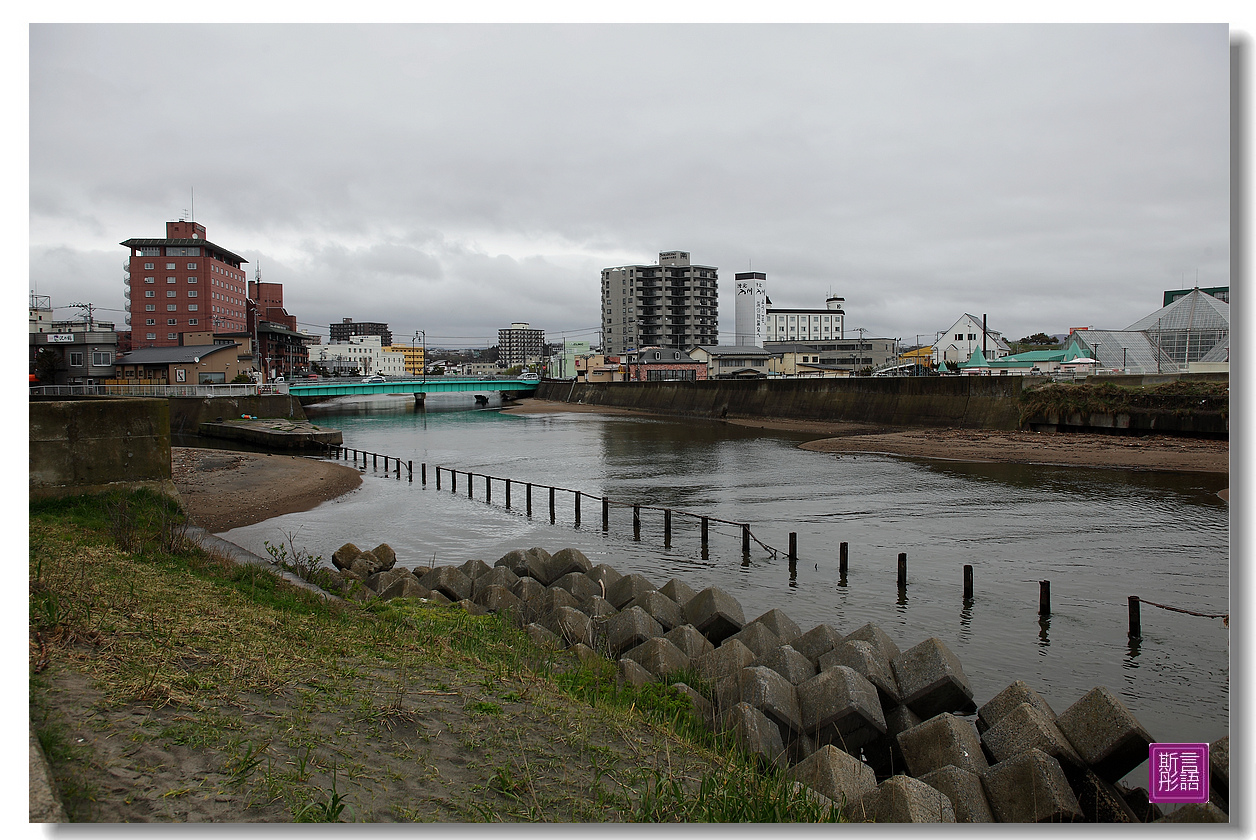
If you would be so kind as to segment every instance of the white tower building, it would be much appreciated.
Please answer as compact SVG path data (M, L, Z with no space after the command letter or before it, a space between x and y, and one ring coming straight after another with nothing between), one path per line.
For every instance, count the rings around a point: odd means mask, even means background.
M736 297L735 302L735 345L761 347L765 338L765 330L767 314L767 299L765 287L766 275L761 272L745 272L735 274Z

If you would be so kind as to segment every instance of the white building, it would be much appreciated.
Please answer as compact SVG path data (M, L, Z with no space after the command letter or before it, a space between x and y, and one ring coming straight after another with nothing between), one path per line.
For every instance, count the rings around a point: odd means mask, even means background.
M335 373L352 375L406 376L405 354L384 349L380 335L353 335L347 341L309 347L311 365L316 363Z
M766 276L763 272L744 272L735 274L736 299L735 304L735 344L741 346L751 346L760 347L765 339L765 334L767 319L767 299L765 286Z
M974 351L981 350L986 360L1000 359L1011 354L1011 348L999 332L985 328L981 319L965 312L948 330L941 333L933 348L932 358L935 366L945 362L960 364L968 361Z
M772 307L769 300L766 310L766 334L764 342L840 340L844 338L844 298L832 296L827 299L825 309L801 309Z

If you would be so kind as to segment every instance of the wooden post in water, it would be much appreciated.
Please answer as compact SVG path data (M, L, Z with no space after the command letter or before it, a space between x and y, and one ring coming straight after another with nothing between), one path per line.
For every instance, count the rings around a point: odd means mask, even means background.
M963 599L969 601L973 599L974 584L973 573L973 567L970 563L963 566Z
M742 524L742 550L744 555L748 555L750 552L750 528L749 524Z
M708 546L709 522L708 517L704 516L701 519L701 546L703 550L706 550Z
M439 490L441 489L441 469L439 465L435 465L435 477L436 489Z
M602 529L604 532L608 531L609 525L609 497L604 496L602 499Z
M575 491L574 506L574 512L575 526L579 527L581 523L581 502L582 494L579 490Z
M426 463L421 463L421 485L426 487L427 481L427 470Z
M492 502L492 477L485 475L486 486L485 490L486 498L485 496L486 503L491 504Z
M839 577L844 580L847 576L848 564L848 542L841 542L839 550Z
M453 469L450 469L451 483L451 492L457 492L457 471Z
M633 504L633 539L639 541L640 539L640 506L637 504Z
M549 489L549 517L552 525L555 521L555 488L551 486Z
M1051 613L1050 580L1043 580L1039 582L1040 584L1040 593L1039 616L1049 616Z
M505 479L505 508L509 511L511 508L511 479Z
M468 471L467 474L467 494L469 499L473 497L473 474Z
M898 584L899 588L905 588L907 585L907 555L905 552L898 555Z
M788 559L792 562L797 560L797 532L789 532L789 544Z
M526 514L529 518L532 516L532 485L530 482L526 484Z
M378 468L378 454L374 453L372 455L372 468L373 470Z
M1132 639L1141 639L1140 597L1136 596L1128 596L1128 602L1129 624L1128 636Z
M665 547L671 547L672 516L672 511L669 509L664 509L664 543Z

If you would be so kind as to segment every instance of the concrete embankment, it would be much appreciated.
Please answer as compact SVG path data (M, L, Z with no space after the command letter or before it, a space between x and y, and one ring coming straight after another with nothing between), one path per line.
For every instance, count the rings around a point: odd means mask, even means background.
M923 426L1012 430L1020 427L1019 398L1022 386L1020 378L948 377L814 379L711 380L695 382L600 383L543 382L536 395L540 399L633 409L642 411L721 419L733 417L768 417L895 426Z

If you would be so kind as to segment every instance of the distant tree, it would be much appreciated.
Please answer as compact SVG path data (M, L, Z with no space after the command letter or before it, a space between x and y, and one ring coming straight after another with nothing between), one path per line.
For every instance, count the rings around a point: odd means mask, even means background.
M1020 339L1019 344L1037 347L1054 347L1058 346L1058 342L1053 337L1040 332Z
M56 373L61 368L62 356L56 349L44 347L37 351L35 363L35 374L40 384L53 384L56 379Z

